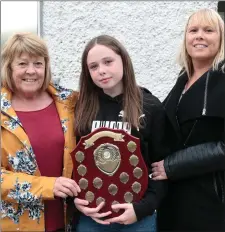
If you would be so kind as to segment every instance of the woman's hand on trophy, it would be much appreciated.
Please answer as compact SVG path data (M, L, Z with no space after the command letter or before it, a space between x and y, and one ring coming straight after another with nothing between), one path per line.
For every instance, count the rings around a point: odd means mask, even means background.
M96 208L92 208L88 207L89 202L86 200L81 199L77 198L75 198L74 202L77 209L81 212L87 216L91 217L94 220L98 223L106 225L107 225L111 223L100 219L107 216L111 214L113 212L109 211L104 213L99 213L99 212L103 207L105 203L106 202L101 202Z
M116 223L122 224L126 225L131 224L137 221L137 219L133 206L134 205L129 203L125 203L123 204L116 204L112 205L113 210L116 210L121 209L125 210L124 213L117 217L112 218L105 220L105 222Z
M82 191L81 190L79 186L74 180L64 177L57 177L54 185L53 192L54 196L58 197L65 198L68 196L75 197L73 196L77 196L78 192Z

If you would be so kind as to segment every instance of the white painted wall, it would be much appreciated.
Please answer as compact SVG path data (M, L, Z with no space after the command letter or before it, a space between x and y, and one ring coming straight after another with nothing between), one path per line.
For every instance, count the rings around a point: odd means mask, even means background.
M60 84L73 89L78 89L79 74L81 65L80 60L85 44L92 38L101 34L106 34L114 36L122 42L127 49L133 62L137 80L139 84L146 87L161 100L163 100L175 82L178 73L180 69L176 63L176 56L182 39L184 27L188 17L193 11L202 8L211 8L217 10L217 1L186 1L184 2L168 1L86 1L43 1L43 36L46 40L50 52L52 69L54 78L60 78Z

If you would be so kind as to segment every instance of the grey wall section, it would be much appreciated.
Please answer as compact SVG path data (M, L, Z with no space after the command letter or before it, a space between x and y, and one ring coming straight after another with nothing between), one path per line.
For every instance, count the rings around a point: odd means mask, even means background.
M180 69L176 63L176 56L182 40L184 27L188 17L193 11L202 8L211 8L217 10L217 5L218 1L187 1L183 2L167 1L84 1L44 1L43 6L43 35L48 45L51 57L51 63L53 74L53 78L58 79L61 85L74 89L78 89L79 74L81 65L80 63L81 57L85 44L92 38L101 34L106 34L114 36L122 42L127 49L133 62L138 84L146 87L161 100L163 100L175 82Z

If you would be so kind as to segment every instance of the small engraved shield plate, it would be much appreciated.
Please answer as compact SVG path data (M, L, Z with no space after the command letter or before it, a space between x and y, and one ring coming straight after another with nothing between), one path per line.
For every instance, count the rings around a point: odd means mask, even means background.
M118 187L114 184L111 184L108 188L109 193L112 195L116 195L118 191Z
M103 181L98 177L97 177L93 180L93 184L95 188L100 189L102 187Z
M79 165L77 170L79 175L84 176L87 172L87 168L83 165Z
M85 157L83 152L79 151L78 151L75 156L76 161L80 163L83 162L83 161Z
M120 204L119 203L118 201L114 201L113 200L112 205L116 204ZM111 209L115 212L119 212L119 209L113 209L113 208Z
M133 172L133 175L138 179L140 179L143 173L142 169L141 169L138 167L136 167Z
M127 146L128 150L133 153L136 149L137 148L137 144L135 142L131 141L127 144Z
M126 192L124 196L124 200L128 203L131 203L133 200L133 194L130 192Z
M81 189L85 190L88 186L88 180L84 179L86 178L81 178L79 181L79 185Z
M137 166L137 165L139 161L138 157L136 155L132 155L129 160L131 165L133 166Z
M91 203L94 199L94 197L95 197L93 192L89 191L85 194L85 199L89 202Z
M134 182L132 185L132 189L135 193L139 193L141 189L141 184L138 182Z
M129 179L129 175L125 172L122 172L120 175L120 181L125 184L127 183Z
M96 200L96 204L97 206L102 202L104 201L105 203L105 199L101 197L98 197Z

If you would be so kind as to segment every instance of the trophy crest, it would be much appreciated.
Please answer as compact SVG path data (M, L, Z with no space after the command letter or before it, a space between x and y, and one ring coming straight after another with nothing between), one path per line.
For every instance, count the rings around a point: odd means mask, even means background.
M73 173L73 179L79 184L81 191L78 196L79 198L89 200L89 207L96 207L103 201L105 201L105 205L100 212L112 211L112 214L107 217L114 217L119 215L124 212L120 210L113 211L111 207L113 204L124 203L132 203L140 200L146 191L148 183L148 173L146 165L141 154L139 139L129 134L123 130L117 129L111 129L102 127L81 138L75 149L71 154L74 168Z

